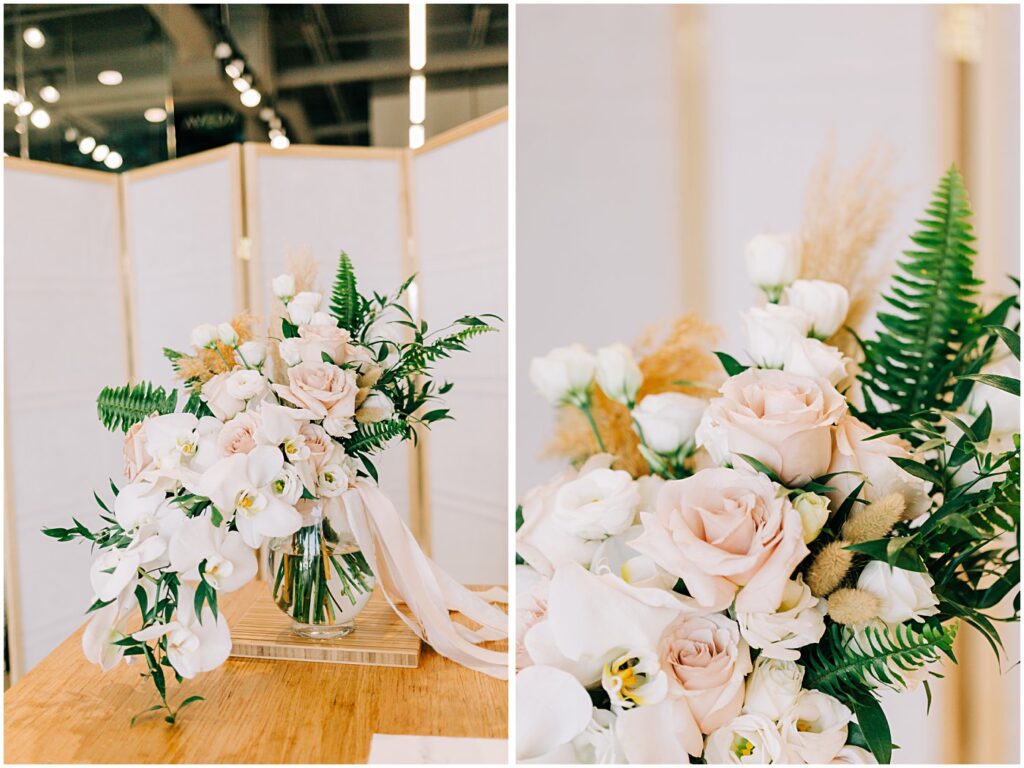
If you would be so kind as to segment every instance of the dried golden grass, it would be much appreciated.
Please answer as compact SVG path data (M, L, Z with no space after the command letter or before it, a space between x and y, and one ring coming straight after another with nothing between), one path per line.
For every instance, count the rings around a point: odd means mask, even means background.
M296 293L314 290L316 283L317 267L309 247L305 247L296 251L287 251L285 259L285 271L294 277ZM277 343L269 343L267 353L269 364L266 369L270 379L277 383L285 383L287 368L280 357ZM271 298L270 319L268 325L268 334L281 338L281 320L285 317L286 309L283 303L276 296Z
M719 364L710 350L718 335L716 328L692 314L686 314L669 323L651 326L641 334L634 347L644 380L638 394L638 401L648 394L675 391L708 398L716 392ZM627 408L609 398L595 386L592 407L594 419L607 451L615 456L615 467L629 472L636 477L648 474L649 469L638 449L639 440L632 427L632 421ZM554 435L545 450L545 454L565 458L576 464L599 451L597 441L587 420L577 408L565 407L560 410Z
M188 382L191 389L197 391L211 378L218 374L232 370L237 364L233 350L225 345L218 342L216 349L200 349L192 356L187 355L177 359L176 377ZM241 343L255 339L255 329L258 323L257 318L246 312L235 315L230 321Z

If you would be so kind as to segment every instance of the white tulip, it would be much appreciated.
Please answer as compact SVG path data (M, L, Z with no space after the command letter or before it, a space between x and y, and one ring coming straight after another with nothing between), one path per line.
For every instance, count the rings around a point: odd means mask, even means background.
M939 613L938 600L932 592L934 582L929 574L897 568L881 561L874 560L867 564L858 579L857 587L877 596L881 602L879 618L887 624L899 624L910 621L921 622L927 617Z
M530 378L542 395L553 404L559 405L571 402L582 402L586 400L596 372L597 359L580 344L574 344L569 346L553 349L545 357L534 358L530 364Z
M748 242L745 252L747 271L752 282L765 290L773 300L777 299L780 289L796 280L800 272L802 244L798 236L790 234L760 234Z
M211 671L227 661L231 648L230 630L224 617L220 612L215 618L209 605L204 605L201 618L196 616L194 606L194 591L186 584L180 584L177 607L173 620L166 624L154 625L133 634L133 638L147 642L167 635L167 657L173 668L183 677L189 679L202 672Z
M676 392L667 392L645 396L633 412L633 416L636 421L645 444L659 454L674 455L682 449L686 452L692 450L696 432L707 406L706 400Z
M229 592L239 589L255 577L258 569L256 555L253 549L246 545L238 531L229 531L224 527L215 527L206 515L186 519L175 536L170 540L169 549L170 569L179 573L183 580L200 581L199 566L205 562L202 578L219 592Z
M804 542L809 544L816 539L829 517L829 501L826 497L810 492L799 494L793 501L793 506L800 514L804 532Z
M193 328L191 332L191 342L194 347L202 349L212 347L218 337L218 333L217 326L210 324L202 324Z
M129 636L127 629L135 603L131 601L116 601L95 611L82 636L82 646L85 657L91 662L99 665L102 671L106 672L117 666L123 657L126 647L115 643Z
M264 362L266 355L266 344L259 341L251 340L242 344L237 348L240 356L249 367L259 367Z
M753 670L746 680L746 689L742 712L762 715L771 720L777 720L794 706L801 691L805 668L791 660L781 660L760 654L754 663Z
M767 368L782 368L792 345L807 337L810 327L811 318L801 310L793 307L770 304L764 307L751 309L741 315L745 342L745 351L758 367Z
M239 339L237 332L233 326L227 322L223 322L217 327L217 331L219 339L222 343L231 348L235 348L237 346Z
M555 518L567 531L585 540L601 540L610 535L621 533L634 523L641 495L628 471L595 468L562 486L557 493L554 511Z
M274 278L271 283L273 294L283 302L287 304L295 294L295 280L293 275L285 273Z
M319 307L322 300L322 294L313 292L300 292L288 303L287 310L289 319L295 326L309 324Z
M814 596L799 574L796 580L787 583L780 606L772 613L737 612L736 617L742 636L752 648L762 650L758 659L775 659L795 661L800 657L796 649L818 642L825 632L824 616L826 611L825 601Z
M632 351L624 344L614 344L598 350L596 358L596 377L597 383L608 397L629 407L634 404L637 392L642 382L642 373L634 358Z
M748 713L740 715L708 736L705 747L704 758L707 764L766 764L777 761L782 753L782 743L775 723L763 715Z
M829 338L841 328L849 311L850 300L847 288L837 283L820 280L796 280L784 291L784 300L790 306L800 309L812 318L811 333L819 339Z
M834 697L816 690L804 690L799 695L795 703L780 719L780 730L783 743L782 762L814 764L829 763L839 752L845 744L848 736L848 724L852 718L852 712Z
M296 338L289 338L281 341L279 345L279 353L281 358L287 366L291 367L297 365L302 362L302 356L300 348L300 340Z

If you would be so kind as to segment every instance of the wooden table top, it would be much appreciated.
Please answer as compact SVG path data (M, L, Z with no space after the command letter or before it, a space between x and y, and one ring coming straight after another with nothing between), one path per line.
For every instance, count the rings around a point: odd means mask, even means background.
M254 659L231 658L221 667L178 685L169 677L168 699L173 706L195 693L206 698L183 711L176 726L164 724L161 711L142 717L130 728L130 717L160 701L151 682L138 676L146 667L138 662L105 673L83 657L80 628L6 693L4 705L4 756L7 763L361 763L367 760L373 733L492 738L507 738L508 708L507 683L458 666L424 645L419 668L410 669ZM230 621L238 618L267 584L255 581L239 591L221 597L220 607Z

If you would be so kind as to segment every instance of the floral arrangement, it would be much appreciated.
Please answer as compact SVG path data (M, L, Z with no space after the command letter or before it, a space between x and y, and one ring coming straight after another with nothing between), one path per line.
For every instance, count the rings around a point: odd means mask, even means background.
M189 395L178 411L178 393L145 383L103 390L98 399L98 416L107 429L124 432L125 485L111 484L112 504L95 495L103 526L92 530L75 519L73 527L44 530L59 541L86 540L98 551L89 574L95 597L82 643L86 657L106 671L139 655L161 699L149 711L166 710L165 720L173 724L181 710L202 697L192 695L173 708L168 701L166 677L191 678L222 665L231 651L228 623L218 609L218 595L241 588L258 574L257 550L267 542L295 535L308 544L301 556L274 557L274 600L298 622L314 625L331 621L368 598L375 576L359 548L333 546L346 528L344 495L359 478L378 479L372 458L394 440L416 440L417 429L451 417L447 409L431 406L453 386L430 378L434 363L466 348L467 340L495 329L480 317L466 316L433 333L401 304L412 277L390 296L360 294L350 258L342 253L332 293L327 298L309 289L308 269L298 268L273 280L279 311L264 339L256 336L253 319L245 315L219 325L200 325L191 332L192 352L163 350Z
M646 375L654 366L620 343L591 353L577 344L531 361L531 380L568 420L591 429L591 439L557 446L575 465L525 496L517 515L517 750L520 761L623 763L888 763L895 745L878 694L925 685L943 659L954 661L953 640L964 622L1000 649L997 621L1017 621L1019 604L1019 327L1016 295L984 308L979 300L967 196L957 171L945 175L887 289L875 337L862 342L848 323L851 290L838 282L807 278L805 259L812 247L798 235L760 235L748 243L747 270L768 301L742 314L745 360L717 352L725 381L711 381L696 343L692 368L701 377L649 385Z

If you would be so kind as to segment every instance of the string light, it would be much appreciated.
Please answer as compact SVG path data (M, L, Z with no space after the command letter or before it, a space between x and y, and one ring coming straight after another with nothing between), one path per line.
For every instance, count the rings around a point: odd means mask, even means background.
M45 45L46 39L42 31L37 27L32 26L25 29L23 33L23 40L30 48L39 49Z
M154 107L146 109L143 116L146 121L152 123L159 123L165 121L167 117L167 112L162 108Z
M81 153L87 155L91 154L97 145L96 139L91 136L86 136L79 141L78 148Z
M106 157L103 162L105 166L113 170L121 167L123 163L123 159L120 153L112 151Z
M50 104L57 103L60 99L61 95L58 89L51 85L46 85L40 89L39 94L40 98L45 102Z
M243 105L247 107L255 107L261 102L261 94L254 88L250 88L240 94L240 100Z
M34 109L32 102L26 100L19 103L14 110L16 115L23 117L28 116Z
M104 161L110 152L109 146L105 144L101 144L96 146L91 155L92 159L95 161L100 162Z
M42 109L38 109L33 112L30 118L32 123L36 128L43 129L49 127L51 123L51 119L48 113Z
M116 70L103 70L97 74L97 79L101 84L109 86L115 86L121 84L123 81L123 76L121 72Z

